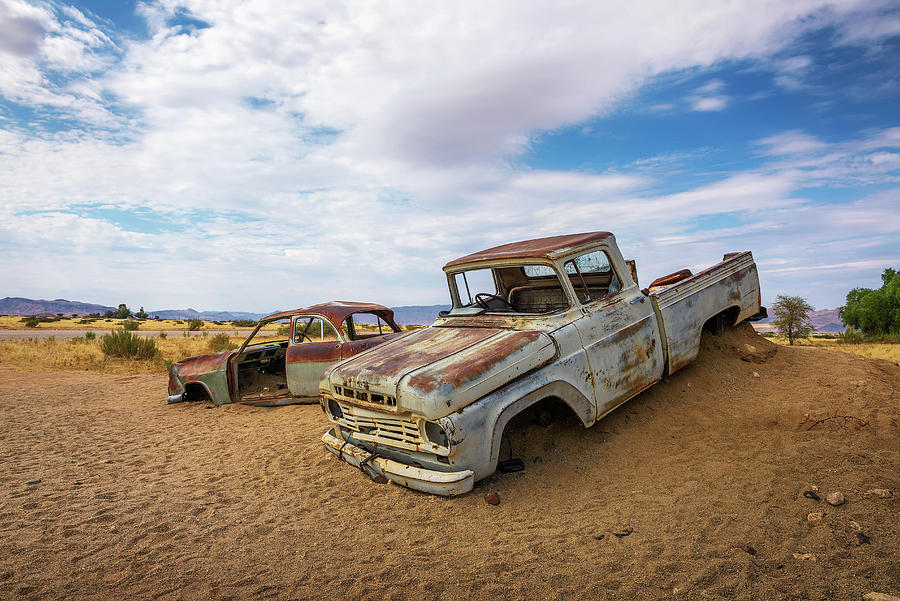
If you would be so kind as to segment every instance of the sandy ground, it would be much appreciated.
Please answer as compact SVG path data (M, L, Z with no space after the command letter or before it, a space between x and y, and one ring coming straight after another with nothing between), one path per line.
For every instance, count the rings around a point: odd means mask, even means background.
M770 343L745 331L705 340L701 359L586 430L562 412L547 429L524 419L510 435L514 454L527 462L525 472L490 477L463 498L439 498L371 481L324 450L319 440L328 425L318 406L263 408L232 406L208 410L204 404L166 405L163 375L114 376L72 372L29 373L0 368L0 485L0 598L7 599L323 599L859 599L869 590L900 595L900 403L897 395L900 367L892 363L806 348L783 348L761 364L739 359L749 341L761 359ZM826 504L824 495L839 489L848 501L838 508ZM500 493L499 507L484 503L488 490ZM862 419L815 421L836 413ZM889 499L865 492L876 488L894 491ZM824 512L822 522L807 522L809 512ZM802 496L816 486L822 501ZM855 525L870 539L862 544ZM752 546L754 556L736 546Z

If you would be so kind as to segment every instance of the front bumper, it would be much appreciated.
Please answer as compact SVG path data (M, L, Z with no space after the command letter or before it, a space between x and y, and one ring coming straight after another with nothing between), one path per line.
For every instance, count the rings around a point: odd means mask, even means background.
M470 491L474 483L474 471L468 470L445 472L421 468L408 465L383 457L378 456L341 439L328 430L321 438L327 449L349 464L362 469L371 475L380 475L397 484L416 490L444 496L460 495Z
M184 397L184 393L181 393L177 394L168 396L167 401L168 404L172 404L181 402L185 400Z

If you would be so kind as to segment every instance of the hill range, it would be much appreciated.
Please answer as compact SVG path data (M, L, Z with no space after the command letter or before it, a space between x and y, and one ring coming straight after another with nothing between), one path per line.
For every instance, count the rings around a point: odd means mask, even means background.
M38 300L19 297L6 297L0 300L0 315L31 316L53 316L61 313L65 316L78 315L82 316L92 313L104 313L109 310L115 311L117 307L78 301L72 301L64 299ZM147 311L150 318L171 319L198 319L216 321L249 320L257 320L280 309L274 309L267 313L260 313L225 311L198 311L191 308ZM448 309L447 305L392 307L397 323L405 325L429 325L435 320L439 311Z

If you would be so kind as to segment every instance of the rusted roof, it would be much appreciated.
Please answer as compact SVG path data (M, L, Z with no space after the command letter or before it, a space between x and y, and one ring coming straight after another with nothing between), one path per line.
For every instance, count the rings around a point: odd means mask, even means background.
M330 320L335 327L339 328L341 323L350 315L361 312L371 312L375 313L390 325L395 325L392 310L379 304L347 301L333 301L322 303L308 307L274 313L265 317L260 321L271 320L290 317L299 314L319 314Z
M443 269L466 263L518 258L544 258L553 259L566 254L574 248L612 236L610 232L602 231L555 236L505 244L458 258L446 264Z

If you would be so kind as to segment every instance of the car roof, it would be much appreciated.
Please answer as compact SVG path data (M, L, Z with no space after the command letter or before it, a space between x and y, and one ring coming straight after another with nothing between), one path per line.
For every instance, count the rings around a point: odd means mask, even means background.
M578 247L597 242L612 237L611 232L599 231L585 233L564 235L533 239L505 244L467 255L448 262L444 267L445 270L451 267L468 263L508 259L529 258L538 258L555 259L575 251Z
M313 305L308 307L274 313L265 317L261 321L285 318L300 314L316 314L324 316L332 322L337 328L348 316L362 312L371 312L376 314L389 324L395 325L392 310L379 304L347 301L332 301Z

